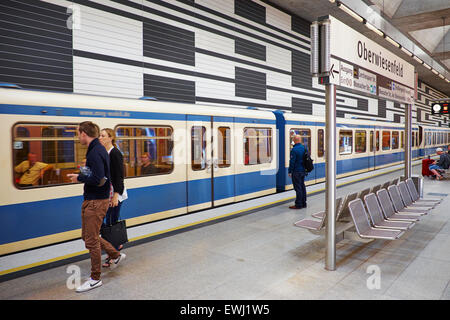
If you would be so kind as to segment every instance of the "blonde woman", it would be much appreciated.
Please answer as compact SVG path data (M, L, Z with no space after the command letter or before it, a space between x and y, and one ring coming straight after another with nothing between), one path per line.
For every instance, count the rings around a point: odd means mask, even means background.
M121 207L123 200L127 199L127 194L124 185L124 166L122 153L121 153L116 144L116 137L114 132L111 128L106 128L101 130L99 139L102 145L104 146L108 153L110 158L110 168L111 182L113 189L113 194L109 209L106 214L105 222L108 226L114 224L118 221ZM111 263L109 256L103 266L104 267L109 267ZM115 249L120 250L124 247L121 245Z

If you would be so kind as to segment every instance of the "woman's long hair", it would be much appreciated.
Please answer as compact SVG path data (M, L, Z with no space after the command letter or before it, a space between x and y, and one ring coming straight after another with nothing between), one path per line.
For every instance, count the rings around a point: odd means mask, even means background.
M110 128L105 128L101 130L104 131L105 131L112 140L112 143L115 148L117 148L116 140L116 136L114 130Z

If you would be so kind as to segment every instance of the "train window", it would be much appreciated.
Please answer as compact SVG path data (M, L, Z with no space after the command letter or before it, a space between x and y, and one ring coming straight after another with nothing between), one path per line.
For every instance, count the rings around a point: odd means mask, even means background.
M412 134L412 147L415 147L416 145L416 132L413 131ZM403 136L403 131L402 133L402 138Z
M294 145L294 143L293 139L295 135L300 135L302 138L301 143L305 146L306 146L309 152L311 149L311 130L309 129L290 129L290 145L291 149Z
M369 147L370 152L374 152L375 151L374 138L374 132L372 129L370 132L370 136L369 140L370 148Z
M202 126L193 126L191 130L191 166L193 171L198 171L206 169L206 128Z
M382 131L382 150L389 150L390 148L390 138L391 134L390 131Z
M339 154L343 155L352 153L353 133L351 130L340 130L339 135Z
M230 134L231 136L231 131L229 127L219 127L218 130L218 166L221 168L230 167L231 165L231 139Z
M433 135L432 140L433 138L432 143L434 146L437 142L436 139L436 132L433 132L432 135Z
M356 130L355 133L355 153L365 153L366 151L366 131L364 130Z
M404 131L401 131L401 148L404 149ZM414 135L414 132L413 133Z
M399 132L397 131L392 131L392 141L391 146L392 144L392 149L394 150L399 148Z
M244 128L244 164L247 165L270 163L272 160L272 129L268 128Z
M58 184L71 183L67 176L70 173L77 173L81 165L86 153L87 147L80 144L77 134L78 124L23 124L16 124L13 129L13 156L15 185L19 188L26 188L47 185L54 185Z
M417 146L418 146L422 143L423 137L423 128L424 127L420 126L417 128L419 129L418 132L418 137Z
M376 133L377 133L376 136L376 140L375 138L376 143L375 143L376 145L376 149L377 147L376 151L380 151L380 131L377 130Z
M323 157L324 155L324 129L318 129L318 157Z
M118 149L122 152L124 161L124 169L125 177L132 177L170 173L173 169L172 153L173 145L173 141L172 134L173 130L171 127L153 126L118 126L116 130L117 143Z

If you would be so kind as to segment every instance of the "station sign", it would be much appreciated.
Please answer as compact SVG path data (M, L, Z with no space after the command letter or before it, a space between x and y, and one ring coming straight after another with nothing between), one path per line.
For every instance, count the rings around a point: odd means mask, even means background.
M330 62L330 69L325 77L319 75L319 83L331 83L339 86L368 94L377 96L384 99L410 104L414 103L415 87L415 73L414 66L400 58L390 51L333 17L329 16L325 18L330 19L330 43L329 52L331 57Z

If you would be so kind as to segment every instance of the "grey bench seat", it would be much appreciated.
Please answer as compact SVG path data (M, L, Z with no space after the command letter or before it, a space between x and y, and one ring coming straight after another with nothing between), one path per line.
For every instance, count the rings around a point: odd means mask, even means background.
M426 202L438 204L444 199L440 198L420 198L420 197L419 193L418 193L413 181L410 177L406 180L406 184L409 192L413 201L418 202L416 203Z
M384 216L387 220L400 221L420 221L421 214L406 213L401 211L397 213L386 189L382 189L377 192L377 196Z
M409 221L392 221L386 219L383 214L376 195L373 193L369 193L371 194L366 195L364 199L368 213L369 213L369 217L374 227L379 227L383 228L392 229L407 230L411 228L415 225L415 222Z
M427 209L431 209L433 208L438 204L434 203L415 203L412 199L410 194L404 181L401 181L397 186L401 197L403 202L404 202L405 206L413 208L418 208L416 207Z
M369 193L374 193L375 195L377 191L381 189L382 185L380 184L378 185L374 185L376 186L372 187Z
M401 237L405 231L393 229L377 228L372 227L368 219L367 213L365 209L362 201L358 198L350 202L348 207L356 229L357 233L361 238L368 239L374 239L395 240Z
M319 231L320 230L325 226L326 219L326 215L325 211L322 211L323 213L318 221L310 218L305 218L298 221L294 223L294 226L304 228L311 230ZM342 198L338 198L335 203L336 207L336 220L339 219L340 214L341 212L341 208Z
M393 185L388 187L388 192L393 204L396 211L398 213L402 212L403 213L413 213L422 215L426 215L430 209L431 208L424 209L412 208L408 207L404 204L397 187L396 185Z

